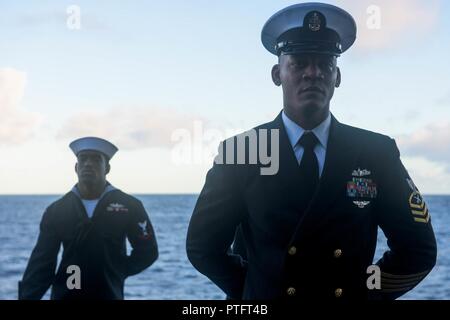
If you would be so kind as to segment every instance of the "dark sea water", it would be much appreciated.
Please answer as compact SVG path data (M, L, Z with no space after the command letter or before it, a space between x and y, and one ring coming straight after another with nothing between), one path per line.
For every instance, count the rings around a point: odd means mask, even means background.
M205 277L199 273L190 265L185 252L185 242L188 223L198 195L138 195L137 197L143 202L155 229L159 246L159 259L148 269L140 274L127 279L125 287L125 299L224 299L225 295ZM0 299L17 299L17 283L22 276L32 249L37 239L39 223L44 209L60 196L0 196ZM438 255L437 264L427 278L411 291L400 299L450 299L450 196L425 196L432 217L432 221L438 243ZM386 248L386 239L380 230L375 259L376 262ZM49 297L48 291L45 298Z

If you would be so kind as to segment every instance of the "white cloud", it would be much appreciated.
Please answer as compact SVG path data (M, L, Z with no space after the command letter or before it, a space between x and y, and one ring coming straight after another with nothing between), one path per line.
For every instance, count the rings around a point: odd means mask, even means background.
M449 92L442 96L436 100L436 105L442 107L448 107L450 104L450 90Z
M436 123L427 125L420 129L410 134L400 136L396 138L401 153L404 164L416 184L423 193L434 194L446 194L450 193L450 121L436 121Z
M70 117L62 127L57 135L58 139L75 139L84 136L95 136L102 137L109 140L122 149L135 149L149 147L170 147L174 145L171 139L172 133L176 130L181 128L190 129L195 120L202 121L201 117L196 117L192 115L183 114L173 110L154 107L142 108L133 108L125 107L123 108L115 108L108 111L100 112L88 111L80 112Z
M423 157L402 157L403 162L408 171L408 172L421 192L427 194L450 194L450 173L446 164L441 162L431 161Z
M399 146L402 152L409 156L420 156L433 161L443 162L447 164L450 163L450 121L441 121L434 124L430 124L408 135L403 135L397 138Z
M41 118L39 115L25 111L20 108L21 101L24 95L27 78L26 73L18 71L12 68L0 68L0 145L12 145L22 143L31 137L36 126L40 122Z
M358 29L358 34L356 42L356 48L364 51L376 49L382 49L395 46L407 39L413 39L417 42L419 37L425 38L437 25L439 19L439 15L441 0L435 0L426 1L416 0L380 0L376 1L368 0L360 1L338 1L337 5L341 6L350 12L354 17L357 23ZM367 23L373 15L373 11L367 12L368 8L373 5L378 6L380 10L380 29L368 28Z

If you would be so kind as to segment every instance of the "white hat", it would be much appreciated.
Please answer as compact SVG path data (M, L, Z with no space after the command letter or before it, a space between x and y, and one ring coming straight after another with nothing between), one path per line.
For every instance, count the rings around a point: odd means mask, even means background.
M264 46L268 51L275 55L307 53L316 53L329 54L337 56L344 52L352 46L356 38L357 29L356 24L352 16L344 10L338 7L329 4L312 2L306 3L294 4L279 11L269 18L262 30L261 39Z
M69 146L77 157L79 152L87 150L96 151L103 153L110 160L119 149L114 145L108 141L100 138L94 137L84 137L71 142Z

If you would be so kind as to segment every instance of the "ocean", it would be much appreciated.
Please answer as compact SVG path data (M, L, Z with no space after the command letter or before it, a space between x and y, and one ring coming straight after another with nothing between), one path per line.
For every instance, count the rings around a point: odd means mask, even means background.
M149 268L143 272L126 280L125 289L125 299L225 299L224 293L205 277L196 271L188 261L185 251L185 243L188 223L198 195L137 195L144 205L149 215L156 232L159 249L159 259ZM60 196L0 196L0 299L17 299L17 282L21 279L29 257L37 239L39 223L44 210L52 202ZM400 299L450 299L450 196L424 196L430 211L438 245L438 253L437 264L431 273L415 288ZM387 247L385 238L380 229L376 253L374 261L378 260ZM43 299L49 299L49 290Z

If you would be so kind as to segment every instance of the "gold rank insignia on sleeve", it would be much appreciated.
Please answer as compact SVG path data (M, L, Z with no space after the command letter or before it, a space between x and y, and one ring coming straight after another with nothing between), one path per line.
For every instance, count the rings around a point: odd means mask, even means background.
M417 188L414 184L411 179L407 178L407 182L410 187L411 187L412 191L412 192L409 197L409 204L411 211L412 214L414 218L414 221L424 223L428 223L430 216L425 202L422 197Z

